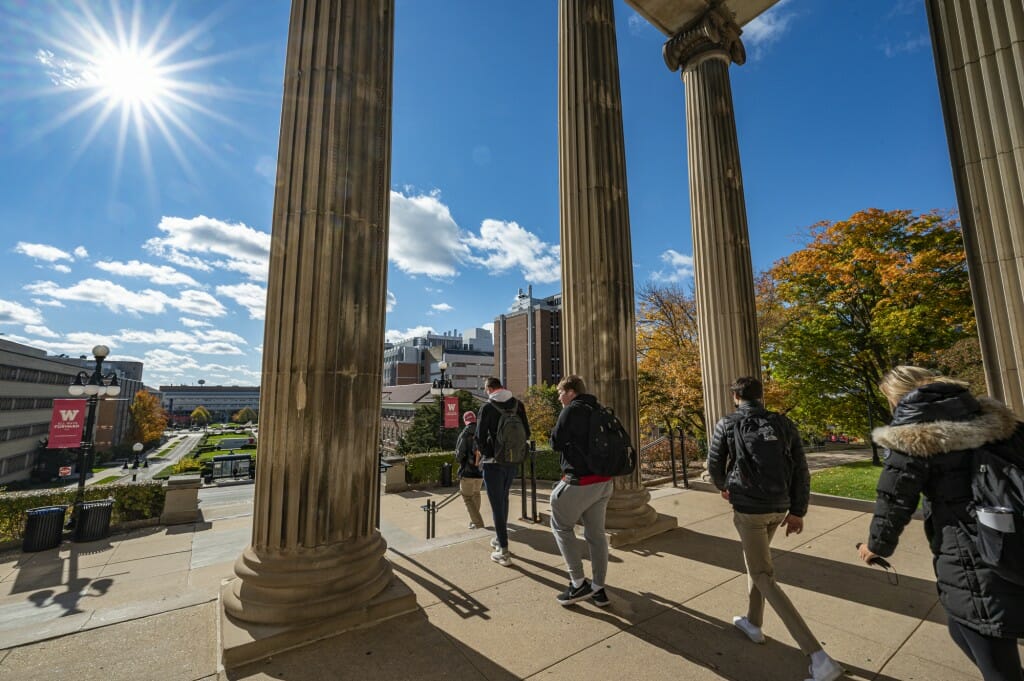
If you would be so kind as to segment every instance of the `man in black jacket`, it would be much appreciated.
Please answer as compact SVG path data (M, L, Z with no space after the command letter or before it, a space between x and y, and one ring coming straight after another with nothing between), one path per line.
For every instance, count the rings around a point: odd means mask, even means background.
M499 378L489 377L483 385L490 399L480 407L477 420L476 443L481 455L480 461L483 469L483 478L492 512L496 536L490 541L494 551L491 555L492 560L503 566L511 566L511 560L508 548L507 522L509 509L509 491L519 469L519 465L500 461L495 450L502 411L514 411L522 421L526 437L530 436L529 424L523 403L515 398L509 390L505 389Z
M586 393L586 385L581 377L572 374L558 383L558 395L563 408L551 434L552 448L559 452L562 478L553 489L550 497L551 525L557 544L569 571L570 581L568 588L557 596L558 603L566 606L589 598L598 606L607 606L609 602L604 588L608 562L608 546L605 530L606 509L613 490L612 477L594 475L586 465L589 446L589 420L594 409L599 407L596 397ZM584 525L584 538L589 548L593 582L585 579L579 544L574 531L574 525L581 520Z
M760 381L752 377L740 377L730 387L737 411L716 423L708 455L708 470L715 485L733 506L735 526L739 534L748 576L748 607L746 616L733 617L733 623L754 643L765 643L762 630L764 603L767 599L804 653L810 657L810 681L833 681L843 675L844 669L825 652L789 599L775 581L770 544L776 530L785 523L787 535L802 532L809 499L809 473L798 430L786 416L765 410L761 403L763 389Z
M480 512L483 477L479 465L480 454L476 446L475 433L477 417L473 411L466 411L463 415L464 428L460 433L457 440L455 456L458 467L458 475L460 482L460 492L470 517L469 529L475 529L484 527L484 522Z

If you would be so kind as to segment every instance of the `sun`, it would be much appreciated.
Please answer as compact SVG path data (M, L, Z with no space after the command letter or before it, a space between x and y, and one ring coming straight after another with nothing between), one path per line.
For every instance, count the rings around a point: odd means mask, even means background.
M140 105L153 106L162 105L173 84L163 77L161 65L153 55L139 48L127 47L119 47L96 56L93 71L94 85L107 98L123 106L131 107Z
M223 54L188 58L198 52L190 48L206 36L217 15L198 22L188 22L184 31L176 33L172 7L149 23L142 13L143 3L136 1L126 13L118 0L110 0L109 13L97 15L94 4L76 0L57 13L54 30L26 26L26 30L38 39L40 46L34 56L51 82L47 93L72 98L67 106L52 120L43 122L35 129L34 139L74 121L88 122L70 158L71 163L86 151L94 140L110 132L118 148L113 171L119 174L125 150L137 151L146 173L152 176L151 147L154 136L160 137L189 175L194 173L180 142L185 138L215 161L213 152L196 131L197 114L224 122L227 118L209 107L213 101L234 96L230 89L205 82L195 77L210 65L226 58Z

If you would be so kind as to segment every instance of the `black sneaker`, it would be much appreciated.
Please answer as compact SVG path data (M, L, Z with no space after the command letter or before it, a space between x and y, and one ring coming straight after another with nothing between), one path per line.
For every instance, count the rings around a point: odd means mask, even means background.
M600 607L605 607L610 605L610 601L608 597L604 588L593 592L592 595L592 602L596 605Z
M557 596L557 600L561 605L566 606L591 598L594 595L589 581L585 579L579 587L573 587L570 581L568 588Z

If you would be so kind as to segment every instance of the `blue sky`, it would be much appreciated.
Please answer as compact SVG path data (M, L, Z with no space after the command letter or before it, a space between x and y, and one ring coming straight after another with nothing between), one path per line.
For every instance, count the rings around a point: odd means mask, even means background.
M0 332L7 338L71 356L86 353L99 341L111 346L111 359L143 359L147 384L258 384L265 289L289 4L286 0L145 1L0 0L0 33L6 37L0 60ZM559 291L557 138L557 5L556 1L396 0L396 23L388 335L397 338L428 328L441 331L489 325L528 284L539 297ZM923 3L912 0L785 0L744 30L748 63L731 69L754 267L760 271L799 247L801 230L821 220L840 220L863 208L954 209L956 204ZM636 285L693 282L686 164L684 90L678 73L668 72L660 56L664 37L619 0L616 14Z

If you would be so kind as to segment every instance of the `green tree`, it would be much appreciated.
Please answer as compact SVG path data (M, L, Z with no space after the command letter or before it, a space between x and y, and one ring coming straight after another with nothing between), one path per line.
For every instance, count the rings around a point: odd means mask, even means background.
M782 386L793 407L791 415L800 422L834 426L841 431L867 434L869 410L876 423L888 418L888 407L875 387L882 374L896 364L926 363L938 353L975 334L975 324L960 228L955 218L936 212L916 215L904 210L887 211L868 209L839 222L822 222L810 228L808 246L777 262L770 271L779 303L773 312L779 315L764 344L765 371Z
M421 452L454 450L456 439L462 427L461 414L467 411L476 411L476 400L468 391L460 390L454 394L458 397L460 419L458 428L444 430L444 436L440 445L438 444L441 420L441 413L437 399L417 407L412 423L399 439L396 451L402 455Z
M130 437L133 443L138 442L149 444L158 442L167 426L168 421L167 416L156 396L145 390L139 390L135 395L129 410L131 420Z
M251 422L255 423L258 419L258 415L256 411L249 407L245 407L232 415L231 420L235 423L243 424Z
M523 401L531 431L531 436L538 448L546 448L549 443L550 433L556 422L562 406L558 398L557 386L543 383L530 386Z
M212 418L210 413L204 406L200 405L193 410L190 415L191 423L205 426L211 422Z

